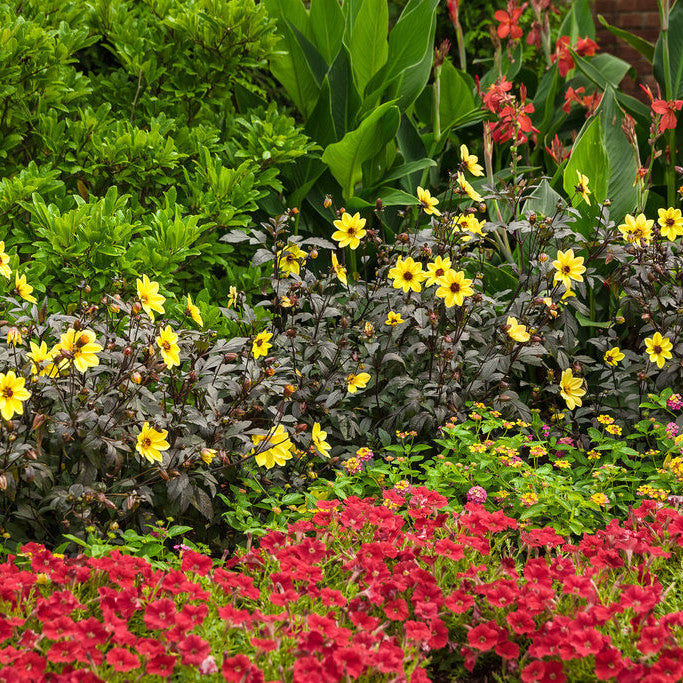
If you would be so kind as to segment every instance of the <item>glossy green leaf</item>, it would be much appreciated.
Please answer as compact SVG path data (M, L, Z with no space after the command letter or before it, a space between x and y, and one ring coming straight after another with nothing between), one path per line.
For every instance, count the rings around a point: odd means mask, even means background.
M600 24L617 37L623 40L629 45L635 49L651 63L654 57L655 47L653 44L633 33L609 24L602 15L598 14L597 17Z
M446 131L465 115L475 109L474 97L471 88L459 70L454 67L450 62L446 61L443 65L441 71L439 111L442 133Z
M609 87L605 92L598 111L601 117L603 135L609 160L609 172L608 196L611 201L610 215L617 223L621 223L626 213L633 213L637 207L638 197L637 189L634 185L637 170L640 164L636 157L634 149L627 139L621 125L625 117L616 99L613 89Z
M588 37L595 40L595 28L592 16L591 8L588 0L574 0L569 11L562 22L558 35L569 35L571 39L573 45L578 37Z
M388 51L387 35L388 31L388 3L384 0L362 0L351 29L347 34L346 43L350 53L352 68L358 90L361 94L370 80L387 61Z
M579 172L588 178L590 191L589 200L593 207L606 199L610 172L609 160L603 135L600 115L596 115L585 123L574 145L563 176L563 186L566 193L573 205L577 206L583 202L581 195L575 192Z
M328 64L332 64L341 46L344 32L344 16L337 0L311 0L310 11L310 19L315 45L318 51Z
M669 17L669 29L668 33L671 91L670 95L666 93L666 80L664 63L664 42L661 33L656 45L653 63L654 74L666 97L677 99L683 98L683 2L677 2L671 11Z
M523 213L528 216L532 213L541 214L545 216L553 216L557 209L558 202L564 203L563 198L551 188L547 179L543 179L536 189L526 201L523 208Z
M400 111L393 103L389 102L378 107L362 121L358 128L346 134L339 142L329 145L323 153L322 159L329 167L332 174L342 187L344 198L348 199L353 196L355 184L361 180L362 174L362 164L376 155L388 142L394 138L398 130L400 122Z

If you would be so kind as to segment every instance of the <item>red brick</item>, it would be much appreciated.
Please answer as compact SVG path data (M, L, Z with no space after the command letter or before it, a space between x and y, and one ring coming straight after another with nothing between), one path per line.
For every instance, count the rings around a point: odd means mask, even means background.
M620 15L617 23L617 27L629 30L637 30L643 28L643 15L640 13L625 13Z

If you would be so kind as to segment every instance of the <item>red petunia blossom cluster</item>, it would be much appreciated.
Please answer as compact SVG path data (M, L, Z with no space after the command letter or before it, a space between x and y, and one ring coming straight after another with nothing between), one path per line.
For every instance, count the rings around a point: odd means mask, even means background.
M470 502L460 514L445 512L446 498L418 485L399 504L356 499L320 502L313 516L290 525L286 532L270 531L258 546L217 566L208 556L185 550L178 569L157 569L145 560L115 552L104 558L61 557L32 542L0 565L0 681L105 681L117 678L212 676L236 683L336 681L428 682L430 662L443 654L461 659L455 680L481 665L498 667L507 680L562 682L566 680L675 681L683 677L683 612L677 611L664 575L665 560L680 566L683 555L683 513L645 500L622 525L614 519L604 530L569 544L551 528L521 529L514 519ZM513 556L502 548L518 547Z
M582 56L593 56L599 48L597 44L591 39L587 37L578 38L574 46L571 46L571 36L564 35L559 37L556 43L556 48L555 53L550 57L553 63L557 62L559 75L564 78L569 71L575 67L573 53Z

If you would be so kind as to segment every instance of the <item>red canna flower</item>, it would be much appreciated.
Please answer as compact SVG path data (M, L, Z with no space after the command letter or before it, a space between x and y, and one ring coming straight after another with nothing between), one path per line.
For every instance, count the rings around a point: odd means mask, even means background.
M660 122L659 124L660 132L663 132L668 129L676 129L677 123L676 111L680 111L683 104L683 100L678 100L666 101L662 99L656 99L652 101L651 108L654 113L661 116Z
M518 26L518 22L527 6L527 1L521 7L517 5L516 0L508 0L507 10L497 10L494 14L494 19L499 22L497 29L497 35L501 40L509 36L512 40L521 38L523 34L522 29Z

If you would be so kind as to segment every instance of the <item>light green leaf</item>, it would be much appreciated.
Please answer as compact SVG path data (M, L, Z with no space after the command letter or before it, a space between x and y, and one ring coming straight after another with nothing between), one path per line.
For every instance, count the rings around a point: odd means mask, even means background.
M622 39L628 44L635 49L651 63L654 57L655 47L653 44L645 40L639 36L623 29L610 25L602 15L598 14L597 18L601 25L617 37Z
M609 160L602 131L601 116L598 114L585 123L573 147L571 155L564 172L563 181L564 190L574 206L578 206L584 201L579 193L575 192L578 179L577 171L587 177L590 192L589 199L593 207L607 199L607 194L610 171Z
M610 215L618 224L622 221L626 213L633 213L637 207L638 199L637 189L634 185L637 169L641 165L621 126L625 115L619 106L613 88L608 88L605 93L598 109L601 118L603 135L610 164L608 191L608 196L611 201Z
M311 0L310 11L310 19L315 45L327 64L332 64L341 46L344 32L344 16L337 0Z
M526 201L523 208L523 213L528 216L532 213L541 214L545 216L553 216L556 211L558 201L564 202L561 196L550 187L547 179L543 179L536 189Z
M388 3L384 0L362 0L352 28L348 33L346 43L350 53L352 68L359 93L363 92L368 82L387 61L388 49L387 37L388 31Z
M346 134L339 142L329 145L325 150L321 159L328 165L332 174L342 187L344 198L348 199L353 196L356 183L362 179L362 164L376 155L391 140L396 136L400 122L400 113L397 107L390 101L377 108L361 122L358 128Z
M474 99L470 86L460 72L450 62L446 61L441 68L440 96L439 111L442 133L449 129L460 118L475 109Z
M666 99L676 99L683 98L683 2L677 2L671 11L669 17L669 29L668 33L670 74L671 84L671 93L666 93L666 80L664 66L664 44L661 32L655 48L653 67L654 74L662 89Z

